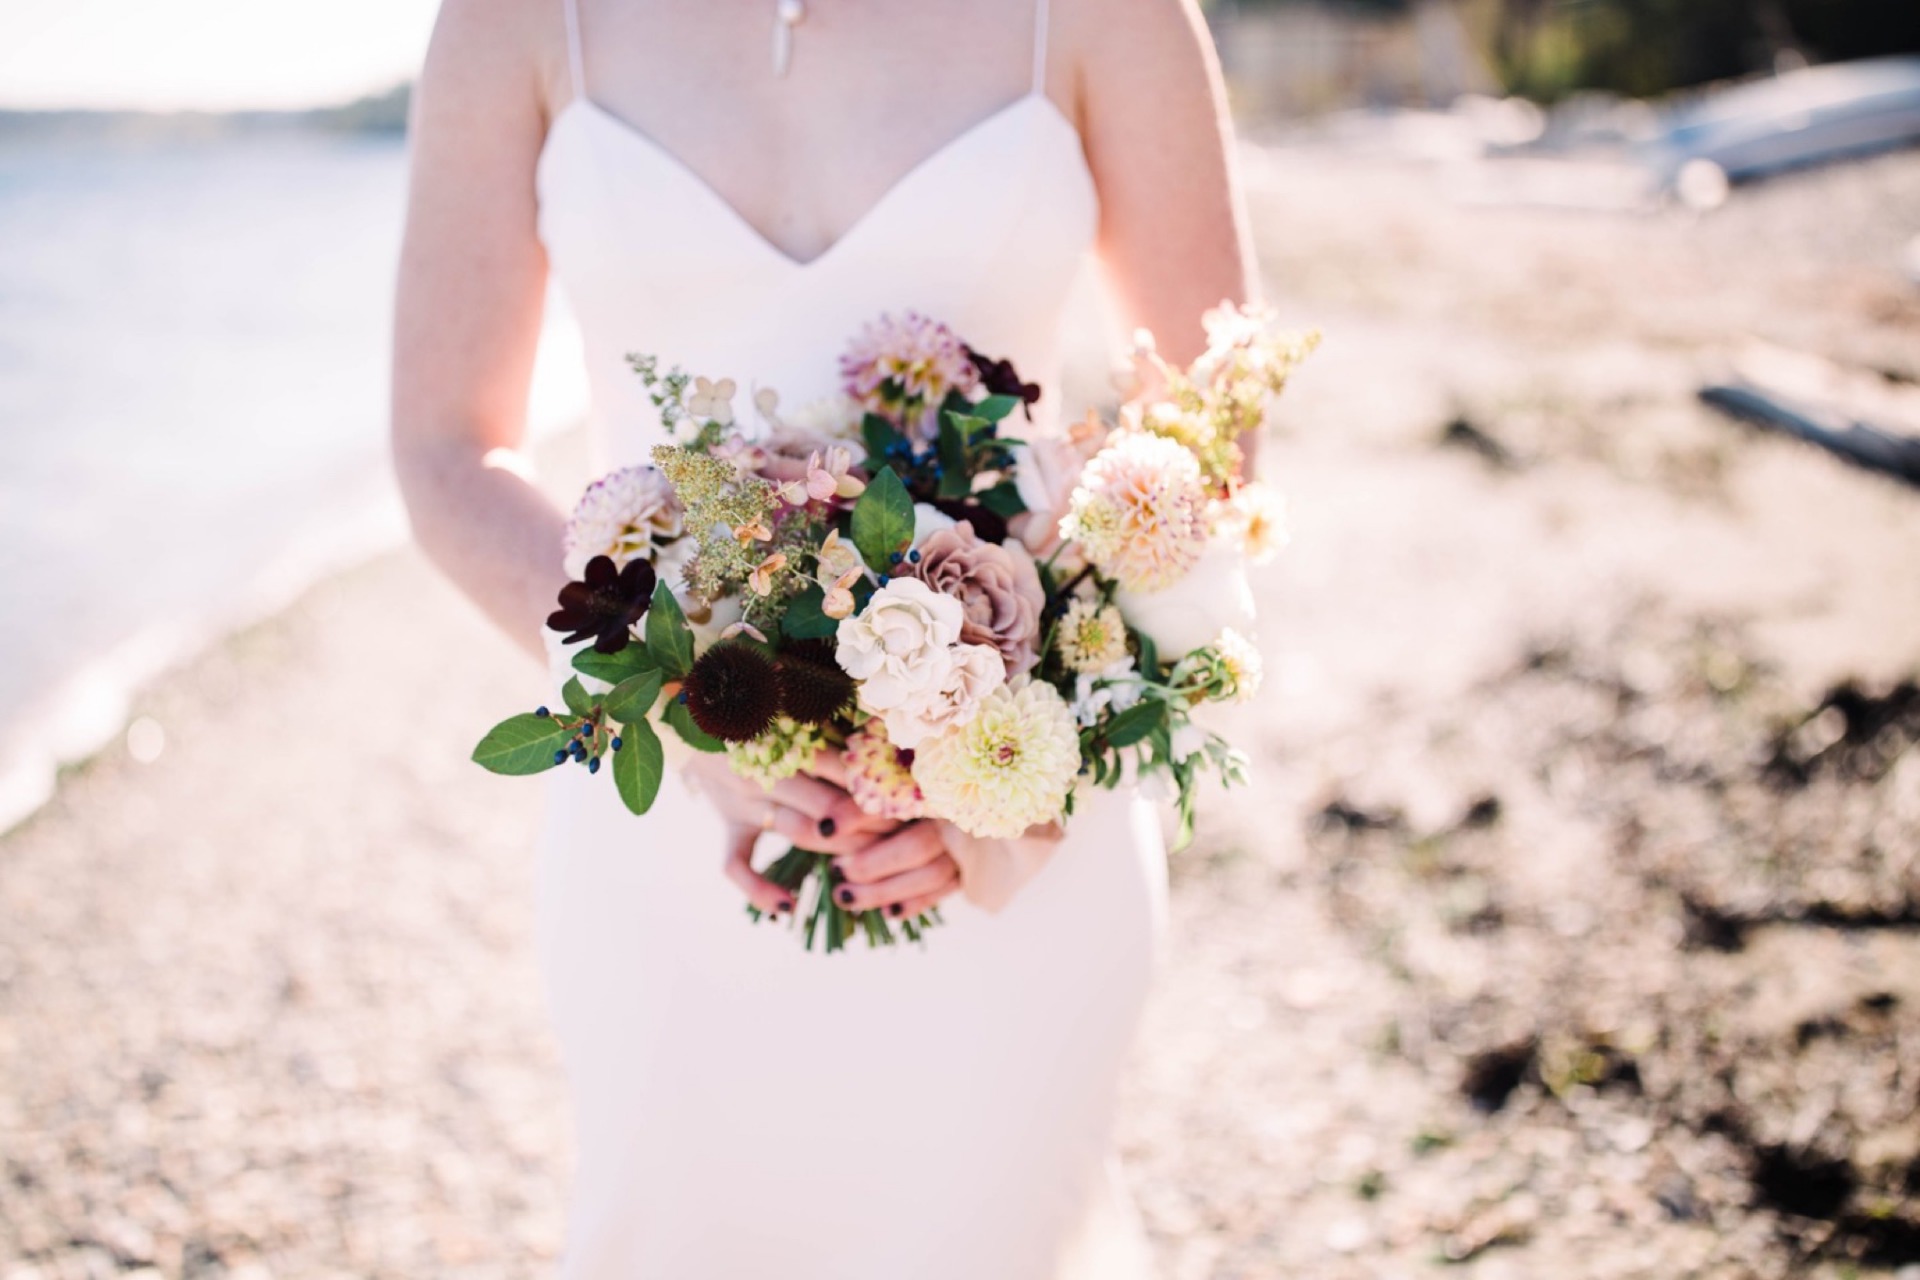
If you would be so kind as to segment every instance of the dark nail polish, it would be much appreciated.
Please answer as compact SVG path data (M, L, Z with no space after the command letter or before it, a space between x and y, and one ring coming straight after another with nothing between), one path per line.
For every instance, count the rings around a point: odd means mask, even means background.
M904 908L903 904L896 903L889 906L889 914L897 918L902 915Z
M837 823L830 817L819 819L818 826L819 833L824 837L830 837L834 835L837 829Z
M837 898L842 905L851 905L854 899L854 891L848 888L843 888L838 891Z

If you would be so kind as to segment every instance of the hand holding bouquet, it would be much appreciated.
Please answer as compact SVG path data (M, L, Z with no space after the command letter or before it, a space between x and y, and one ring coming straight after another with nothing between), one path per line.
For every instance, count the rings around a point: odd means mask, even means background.
M831 773L867 814L899 823L941 823L953 846L1033 838L1070 820L1078 789L1159 774L1177 795L1181 843L1190 836L1200 777L1242 780L1245 757L1193 717L1204 703L1252 697L1261 678L1242 563L1271 555L1283 543L1278 497L1245 475L1239 438L1263 426L1267 405L1318 338L1273 335L1265 314L1227 306L1207 316L1208 350L1185 370L1166 365L1143 337L1137 364L1152 380L1111 426L1092 416L1062 439L1026 441L1017 432L1041 392L926 317L881 318L857 338L841 361L843 395L787 413L771 389L753 396L750 422L736 415L737 387L632 357L671 437L644 466L616 471L588 487L567 528L567 583L549 625L573 650L560 713L543 709L503 721L476 747L475 760L498 773L534 773L573 761L597 773L605 761L626 806L644 814L659 792L668 750L722 754L734 772L769 787L798 773ZM890 945L896 936L881 912L849 910L835 898L841 876L831 856L796 846L763 873L801 900L804 940L837 950L853 937ZM938 919L916 911L897 923L911 940Z

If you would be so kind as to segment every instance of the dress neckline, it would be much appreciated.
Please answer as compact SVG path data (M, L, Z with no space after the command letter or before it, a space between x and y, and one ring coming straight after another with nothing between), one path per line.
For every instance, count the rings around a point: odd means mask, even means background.
M1071 139L1074 158L1090 181L1082 141L1072 122L1046 92L1035 88L981 117L914 163L887 186L877 198L819 253L807 258L797 257L775 242L691 166L651 136L582 94L576 94L551 122L541 158L571 117L595 120L644 154L650 155L720 213L722 220L786 270L803 273L825 265L856 239L890 207L921 182L943 162L1037 105L1039 117L1049 120Z

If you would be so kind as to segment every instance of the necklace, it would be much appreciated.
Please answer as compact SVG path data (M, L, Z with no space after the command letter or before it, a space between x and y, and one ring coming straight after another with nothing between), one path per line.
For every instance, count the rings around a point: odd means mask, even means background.
M806 17L806 6L803 0L777 0L773 38L773 69L776 77L785 77L791 60L794 30Z

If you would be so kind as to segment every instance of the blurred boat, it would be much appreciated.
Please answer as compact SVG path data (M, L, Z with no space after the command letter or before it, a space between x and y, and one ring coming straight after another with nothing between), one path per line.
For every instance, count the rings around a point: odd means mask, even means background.
M1920 143L1920 55L1871 59L1795 70L1769 79L1711 93L1670 115L1664 132L1648 145L1647 157L1664 187L1696 207L1711 207L1724 201L1732 185L1783 171Z

